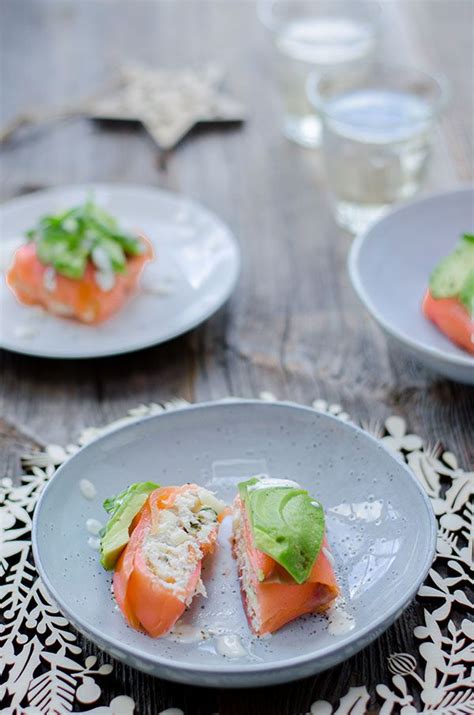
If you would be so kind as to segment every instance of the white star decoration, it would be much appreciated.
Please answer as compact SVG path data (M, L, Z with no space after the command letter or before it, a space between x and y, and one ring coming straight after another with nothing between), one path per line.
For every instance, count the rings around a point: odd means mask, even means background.
M99 119L141 122L162 150L175 146L198 122L241 122L244 118L242 105L219 89L223 76L222 70L215 66L209 66L200 70L183 69L179 70L154 70L140 66L134 66L123 71L121 85L99 99L91 102L87 108L90 116Z
M50 110L36 110L19 114L0 130L0 142L8 141L17 130L25 126L40 124L76 116L83 116L97 119L139 122L144 126L161 149L170 150L198 123L241 122L245 119L243 105L219 89L225 73L219 66L211 65L198 69L184 69L176 70L147 68L139 64L123 69L119 81L97 96Z

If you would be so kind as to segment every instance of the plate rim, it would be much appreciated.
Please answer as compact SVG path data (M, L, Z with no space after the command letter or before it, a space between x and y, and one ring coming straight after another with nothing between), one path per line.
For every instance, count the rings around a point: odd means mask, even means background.
M242 272L242 257L239 243L234 232L226 222L217 214L203 203L185 194L149 184L140 184L105 182L82 183L59 185L42 189L9 199L0 204L0 224L4 220L6 211L12 206L20 211L23 204L27 205L32 199L57 195L65 191L89 191L100 190L113 191L117 189L129 192L141 192L158 193L170 197L183 200L194 208L206 214L225 230L226 236L232 249L233 257L232 272L229 272L228 285L222 296L197 318L186 323L186 328L177 328L167 331L159 340L151 339L139 341L130 346L117 349L109 348L93 352L89 351L64 354L52 353L47 350L35 349L26 345L22 345L6 340L0 335L0 349L4 349L14 353L43 359L60 360L91 360L128 354L163 344L189 332L205 322L221 308L225 305L234 291Z
M265 401L253 399L225 398L221 400L196 403L137 419L130 423L109 431L89 442L57 469L40 496L33 515L32 532L32 551L37 571L47 590L60 609L75 626L92 641L106 643L105 649L120 650L150 666L171 669L176 675L175 679L182 682L183 674L215 675L217 679L230 678L229 687L239 687L235 681L240 677L244 681L242 687L248 686L251 675L287 671L290 675L295 669L307 667L308 672L316 672L316 664L322 660L332 660L325 668L344 661L363 648L388 628L401 614L414 597L432 565L436 551L437 526L435 516L428 496L406 463L399 460L376 438L355 424L340 421L337 417L291 401ZM401 467L407 478L411 479L421 498L426 514L426 533L429 545L417 578L413 582L411 588L394 604L389 613L385 613L353 635L349 633L317 653L295 656L276 663L250 663L224 667L218 665L178 664L169 657L149 654L134 646L128 646L77 618L64 603L51 583L43 566L38 549L38 535L41 510L48 493L70 461L91 445L150 421L158 421L179 413L233 405L264 406L268 409L282 407L317 415L334 423L344 430L357 432L381 449ZM351 648L350 654L339 658L337 654ZM287 680L304 676L292 673Z
M428 203L434 200L457 194L474 194L474 184L464 184L453 190L430 193L419 198L402 204L383 216L358 235L352 243L347 262L350 279L353 287L361 303L376 322L383 328L385 332L411 350L431 357L453 366L466 368L472 368L474 375L474 358L462 354L454 355L445 352L441 349L433 346L427 346L414 339L407 337L404 333L393 327L384 317L371 300L364 286L359 269L359 262L362 249L374 229L378 228L386 222L410 209L415 205Z

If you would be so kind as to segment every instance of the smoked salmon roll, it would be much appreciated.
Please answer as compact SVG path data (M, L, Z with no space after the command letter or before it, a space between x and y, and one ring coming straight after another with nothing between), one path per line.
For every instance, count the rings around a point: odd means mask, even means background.
M259 636L275 632L287 623L304 614L325 611L338 595L339 591L332 565L332 557L325 534L323 507L294 481L256 477L239 485L239 495L235 501L233 509L233 552L237 561L243 604L251 630Z
M151 492L140 511L132 520L129 539L116 564L113 579L113 594L128 624L154 637L159 637L169 632L197 594L207 595L201 577L202 560L214 549L220 520L226 507L208 490L193 484L188 484L180 487L162 487Z
M474 355L474 319L463 304L458 299L454 297L435 299L428 289L423 300L422 309L425 316L431 321L454 343L468 352Z
M150 242L142 236L132 236L119 231L116 221L89 200L84 206L80 206L56 216L48 216L41 219L37 227L28 232L29 241L17 250L7 276L7 283L20 302L29 305L39 305L55 316L75 319L88 324L101 323L120 310L129 295L136 290L141 272L146 262L152 259L153 253Z
M474 355L474 234L464 233L454 251L439 263L432 272L429 279L429 287L423 299L422 310L425 317L431 321L454 343L461 348Z

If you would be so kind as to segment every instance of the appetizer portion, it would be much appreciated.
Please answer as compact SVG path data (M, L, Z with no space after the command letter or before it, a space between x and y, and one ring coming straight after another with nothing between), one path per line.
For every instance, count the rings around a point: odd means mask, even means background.
M150 482L131 487L113 500L106 500L105 508L119 500L118 508L112 512L112 523L108 524L102 537L102 563L108 568L115 568L113 579L113 591L116 601L129 625L154 637L159 637L169 632L196 594L207 595L201 579L202 559L214 549L220 520L226 508L211 492L194 484L189 484L179 487L161 487L149 492Z
M89 199L81 206L75 207L62 213L41 218L37 226L26 233L28 242L17 250L7 276L8 285L23 304L43 306L48 312L61 317L72 318L88 324L96 324L105 320L120 309L129 295L137 287L139 276L145 263L151 259L153 254L150 242L142 236L133 236L120 230L115 219Z
M325 520L322 506L294 481L256 477L239 484L239 495L235 500L233 512L233 550L238 566L243 604L252 631L259 636L274 632L287 623L304 614L325 611L337 596L339 592L331 561L332 557L325 536Z
M455 250L438 264L432 273L429 280L429 288L424 297L422 308L425 317L432 321L452 342L474 355L474 234L464 234Z

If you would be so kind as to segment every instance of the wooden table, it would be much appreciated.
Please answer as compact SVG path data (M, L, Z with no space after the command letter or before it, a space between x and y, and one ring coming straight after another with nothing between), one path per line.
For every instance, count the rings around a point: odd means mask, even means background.
M388 342L355 298L344 266L351 238L336 227L330 213L318 152L302 149L284 139L279 130L279 99L273 76L269 48L251 2L132 2L1 0L3 121L30 105L52 106L92 92L108 82L124 60L169 67L200 64L213 59L225 63L229 71L227 87L247 104L249 119L244 127L197 128L175 151L160 156L143 130L123 124L112 127L78 119L23 133L2 150L3 199L44 187L90 181L131 182L166 187L202 201L230 224L242 245L244 273L230 302L202 327L163 346L122 357L92 361L50 361L1 352L1 420L2 476L18 472L18 455L32 444L68 443L84 426L105 424L138 404L179 396L196 402L232 395L252 397L264 390L308 405L317 396L340 404L357 420L382 420L393 412L406 417L411 428L432 444L441 439L466 468L474 466L474 390L434 377ZM449 188L472 179L473 153L472 40L473 4L468 0L387 2L383 56L396 61L416 64L447 77L453 91L449 107L441 122L427 189ZM256 691L221 691L197 689L155 680L117 664L105 694L127 693L135 698L139 715L153 715L171 704L193 714L295 715L307 711L314 700L323 698L335 703L351 684L380 684L387 673L381 654L408 644L416 613L413 607L389 631L364 652L329 672L297 683Z

